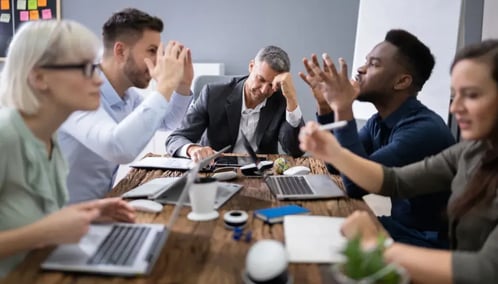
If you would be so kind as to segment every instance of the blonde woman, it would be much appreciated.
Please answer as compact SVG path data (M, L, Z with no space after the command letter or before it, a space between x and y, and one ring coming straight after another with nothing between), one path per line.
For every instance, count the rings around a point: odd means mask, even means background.
M90 223L94 221L110 221L115 220L133 222L135 217L133 209L125 202L119 199L107 199L92 201L63 208L67 201L66 177L67 171L55 135L57 129L74 110L95 110L99 105L101 79L95 71L98 66L95 62L99 48L99 40L93 33L83 26L73 21L41 21L27 23L16 33L10 45L0 81L0 273L1 278L23 260L29 250L49 245L78 241L87 231Z

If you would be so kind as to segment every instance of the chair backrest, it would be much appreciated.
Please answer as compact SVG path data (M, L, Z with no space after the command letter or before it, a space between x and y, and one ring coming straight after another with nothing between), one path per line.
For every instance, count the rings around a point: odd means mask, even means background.
M219 82L221 83L230 82L231 79L236 76L230 75L201 75L197 77L196 77L193 83L193 87L192 90L194 98L194 100L196 100L200 93L202 89L206 84L211 83Z

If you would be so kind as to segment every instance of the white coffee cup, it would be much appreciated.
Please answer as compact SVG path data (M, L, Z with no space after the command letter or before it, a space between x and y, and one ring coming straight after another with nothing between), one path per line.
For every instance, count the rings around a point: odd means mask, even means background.
M211 177L203 177L195 180L189 190L189 197L192 210L187 216L188 220L199 221L205 221L214 219L218 217L219 213L214 209L215 199L217 191L218 184L217 180Z

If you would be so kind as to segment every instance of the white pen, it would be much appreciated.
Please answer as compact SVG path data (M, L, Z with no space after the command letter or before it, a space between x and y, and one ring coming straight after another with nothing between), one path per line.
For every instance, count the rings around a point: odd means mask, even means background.
M336 122L320 125L319 129L322 130L331 130L341 128L346 126L348 122L344 120Z

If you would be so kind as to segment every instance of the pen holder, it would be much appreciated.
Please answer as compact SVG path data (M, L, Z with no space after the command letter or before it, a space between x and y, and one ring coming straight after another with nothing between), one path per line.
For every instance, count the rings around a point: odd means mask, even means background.
M247 212L240 210L233 210L226 212L224 215L224 220L225 228L232 230L236 228L244 228L246 224L248 219L248 215Z

